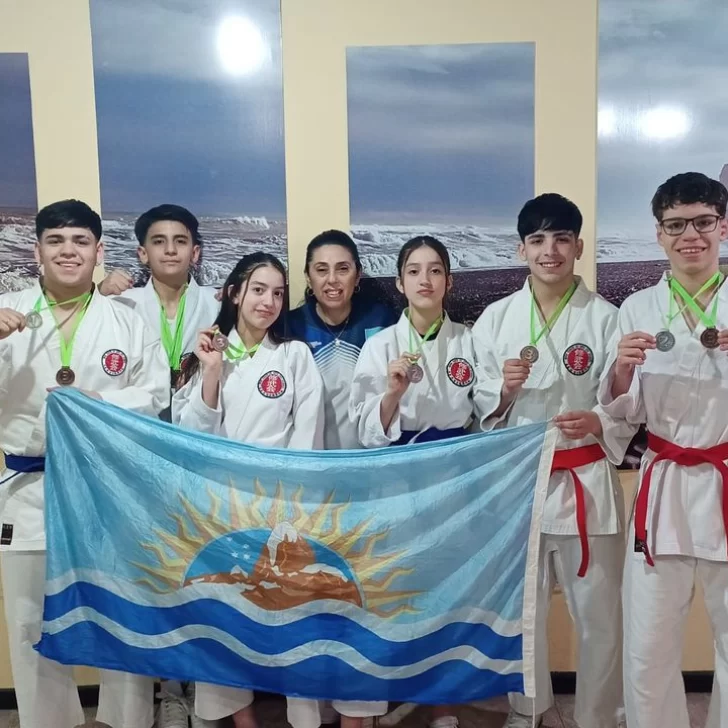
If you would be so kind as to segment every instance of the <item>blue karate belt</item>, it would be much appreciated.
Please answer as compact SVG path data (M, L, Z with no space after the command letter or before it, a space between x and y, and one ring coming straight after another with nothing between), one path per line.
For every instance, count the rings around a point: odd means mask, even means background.
M12 475L0 480L0 485L4 484L11 480L18 475L26 473L43 472L45 469L45 457L41 456L18 456L5 454L5 464L7 469L15 471Z
M391 443L390 446L395 446L406 445L416 436L415 444L426 442L430 442L447 439L463 436L468 434L467 430L462 427L442 430L432 427L421 432L415 431L403 430L400 438L396 441Z

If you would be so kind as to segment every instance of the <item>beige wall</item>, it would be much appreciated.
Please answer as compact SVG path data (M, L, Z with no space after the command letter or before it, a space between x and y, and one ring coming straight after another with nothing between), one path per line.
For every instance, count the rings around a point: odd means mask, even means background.
M683 671L708 671L713 669L713 642L707 614L699 587L689 615L684 642ZM557 593L552 607L549 626L551 667L555 671L573 671L576 665L577 651L575 635L570 622L570 618L562 595ZM623 472L620 479L623 487L628 513L633 499L637 484L637 472Z
M536 191L558 190L575 200L584 213L586 250L580 272L591 286L595 280L597 0L522 0L518 3L480 0L282 0L286 164L289 244L294 301L303 291L302 267L305 244L317 231L335 226L347 229L349 222L345 47L353 45L403 45L533 41L536 45ZM40 206L64 197L77 196L99 209L100 199L91 42L88 0L4 0L0 6L0 52L28 52L30 64L38 197ZM690 617L684 665L685 670L712 670L712 644L702 601L698 599ZM576 642L562 601L557 594L551 618L551 653L553 670L574 670ZM4 626L0 619L0 688L12 686ZM93 671L81 670L79 680L91 683L96 677ZM634 487L633 477L623 479L628 496ZM569 105L569 125L564 125L563 107Z
M349 227L346 60L346 46L452 44L492 42L535 42L535 180L536 192L558 190L572 198L584 213L585 252L580 272L591 286L595 280L597 0L562 0L546 3L541 0L520 0L518 4L492 0L353 0L282 0L285 133L288 225L292 300L298 300L303 292L302 270L306 242L323 229ZM569 107L569 123L564 124L564 105Z

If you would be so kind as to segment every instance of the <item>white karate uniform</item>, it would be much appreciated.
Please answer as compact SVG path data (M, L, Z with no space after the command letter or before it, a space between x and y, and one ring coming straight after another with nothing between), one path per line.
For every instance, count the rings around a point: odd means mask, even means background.
M180 360L181 364L194 352L200 330L211 327L219 313L220 302L216 299L217 289L210 286L199 286L191 275L186 291L185 308L182 323L182 343ZM161 336L161 304L150 277L146 285L129 289L114 298L135 309L159 339L159 344L168 360ZM170 413L169 406L176 382L176 376L170 371L170 386L167 405L159 417L165 421L169 421ZM179 682L163 680L161 688L163 693L168 692L175 694L182 689ZM176 330L176 316L172 319L166 319L173 337Z
M418 364L425 374L420 382L411 382L400 401L388 430L383 429L380 416L380 404L387 391L388 364L410 350L411 324L404 312L397 323L377 333L364 343L354 373L349 402L349 418L356 424L360 443L366 448L387 447L398 441L404 432L423 433L432 427L438 430L467 429L482 416L483 406L489 406L491 399L489 393L476 378L476 363L471 332L466 326L452 322L447 314L436 336L421 344ZM413 343L416 348L422 339L414 334Z
M217 408L212 409L202 400L202 379L199 373L174 394L172 401L172 421L184 427L259 446L307 450L323 448L324 409L323 404L323 383L309 348L302 342L294 341L276 345L267 336L253 357L232 362L224 360ZM196 684L195 714L204 719L217 720L233 714L251 704L254 696L251 690L201 683ZM320 721L319 706L316 700L288 698L288 720L296 728L318 728ZM242 343L236 331L229 334L231 344L240 347Z
M656 565L650 567L643 553L635 552L634 517L627 545L624 580L625 626L625 697L629 728L688 728L689 722L681 670L684 629L697 577L702 583L715 638L715 680L707 728L722 728L728 724L728 558L725 528L722 517L723 481L717 468L710 464L686 466L663 460L654 466L647 510L647 544ZM630 390L614 400L611 396L612 371L600 389L600 402L606 411L636 427L645 422L650 433L678 446L705 449L728 441L728 355L718 349L708 351L698 339L706 327L700 322L693 333L681 314L668 326L676 341L672 351L648 350L644 366L637 367ZM667 328L671 294L666 275L658 284L627 297L619 312L619 336L641 330L654 335ZM717 329L728 329L728 288L724 283L718 293ZM648 449L641 461L640 482L656 453Z
M200 330L211 327L219 312L220 302L216 300L217 289L210 286L200 286L191 276L187 289L184 315L181 357L183 361L194 352ZM129 289L120 295L113 298L135 309L159 338L161 347L161 325L160 302L150 278L145 286ZM177 318L168 321L171 332L174 336Z
M470 330L463 325L452 322L447 315L437 335L423 344L418 362L424 371L424 378L418 383L412 382L403 394L388 431L383 430L380 417L380 404L387 391L388 364L410 350L410 322L403 313L398 323L376 334L364 343L355 371L349 403L349 416L357 424L359 440L365 448L385 447L399 440L403 431L423 432L429 428L444 430L469 427L474 419L480 417L481 403L490 404L492 400L475 376L475 355Z
M621 660L621 606L620 593L623 553L623 498L616 468L611 463L621 463L632 431L625 426L607 442L590 436L582 440L568 440L561 435L556 449L565 450L599 443L608 458L574 468L583 486L589 547L589 566L583 578L578 576L582 552L576 515L575 482L567 470L552 473L543 513L540 566L536 608L536 701L519 694L510 694L511 706L520 714L544 713L553 703L548 653L547 619L554 581L560 582L578 635L579 653L574 720L585 728L615 728L623 715ZM540 355L520 393L502 417L487 416L482 423L484 429L542 422L569 411L597 410L606 429L609 419L597 406L597 390L607 362L616 344L617 309L578 280L577 289L550 331L536 344ZM523 347L529 343L532 299L529 280L521 290L490 305L474 324L473 333L479 367L478 378L490 383L491 403L486 414L494 412L500 404L504 360L518 358Z
M44 473L21 474L0 486L0 520L11 542L1 545L3 592L15 689L22 728L45 726L72 728L84 720L71 668L42 657L31 647L40 639L45 578ZM156 415L168 397L168 369L157 340L134 311L95 292L76 333L71 360L77 387L99 393L104 400L141 413ZM45 452L45 423L47 388L56 386L55 375L61 365L59 338L51 311L42 311L43 325L38 329L15 332L0 342L0 446L4 453L19 456L43 456ZM102 669L98 719L117 728L147 728L153 724L153 681L148 678ZM0 295L0 308L10 308L25 314L32 310L42 291L38 284L24 291ZM0 481L14 473L6 470Z

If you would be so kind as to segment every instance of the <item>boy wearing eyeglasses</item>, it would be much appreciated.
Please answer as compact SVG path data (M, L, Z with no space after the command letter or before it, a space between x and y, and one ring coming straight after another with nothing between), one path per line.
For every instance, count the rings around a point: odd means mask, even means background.
M642 458L639 488L632 517L624 575L624 666L626 715L629 728L690 728L681 669L684 629L697 580L702 585L714 635L715 653L714 688L707 728L728 726L728 546L726 535L728 516L728 292L719 268L719 245L728 235L726 216L728 190L719 182L696 172L673 176L659 187L652 201L658 241L669 259L670 269L656 285L627 297L619 313L620 342L608 376L601 385L600 402L608 413L636 427L645 422L648 430L648 449Z

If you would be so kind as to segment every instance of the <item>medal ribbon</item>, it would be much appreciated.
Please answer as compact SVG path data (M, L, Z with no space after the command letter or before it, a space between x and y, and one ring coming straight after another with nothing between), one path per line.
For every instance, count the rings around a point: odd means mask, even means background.
M414 335L420 336L413 325L412 326L409 310L406 311L406 316L410 324L409 333L409 354L413 359L418 358L424 345L433 335L437 331L444 321L444 314L441 315L429 328L423 337L420 337L420 341L416 348L414 342Z
M668 327L677 316L681 315L684 310L688 308L696 315L699 321L703 323L706 328L715 328L717 313L718 296L716 291L713 297L713 302L711 313L707 314L700 306L697 302L698 298L716 283L722 283L723 279L723 275L719 270L707 281L703 285L695 295L691 296L679 282L674 278L670 278L669 285L671 293L670 298L670 310L668 316ZM673 304L675 296L676 293L682 300L684 304L678 312L673 314Z
M186 304L187 287L185 285L185 289L179 301L175 322L175 331L173 336L171 331L164 307L157 294L160 306L160 322L161 340L169 362L170 368L174 371L179 371L182 351L183 335L184 315Z
M535 298L532 293L531 301L530 320L530 345L535 346L542 337L552 329L559 317L577 289L577 284L575 280L569 289L561 298L555 310L537 334L536 331L536 305Z
M54 320L55 325L58 332L61 350L61 366L65 369L69 369L72 356L74 342L76 334L81 322L85 315L92 298L92 293L89 292L63 302L48 301L44 294L39 298L34 307L34 311L48 310L55 306L81 301L84 302L68 338L63 335L57 322ZM43 308L39 307L44 299L47 305Z
M225 351L225 356L231 361L237 361L246 358L252 358L259 348L261 344L259 343L248 349L241 341L241 347L236 346L231 343L228 344L228 348Z
M34 304L33 310L38 313L49 310L56 306L61 306L84 300L85 301L87 297L91 297L91 293L85 293L62 302L52 301L48 301L43 293ZM42 307L40 306L44 300L44 298L47 305Z

